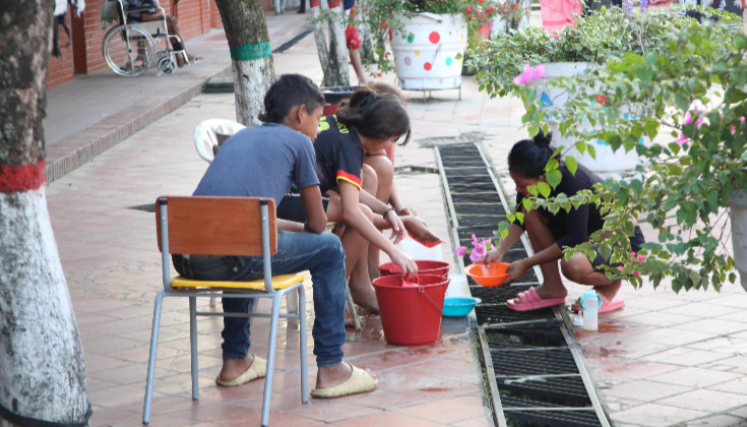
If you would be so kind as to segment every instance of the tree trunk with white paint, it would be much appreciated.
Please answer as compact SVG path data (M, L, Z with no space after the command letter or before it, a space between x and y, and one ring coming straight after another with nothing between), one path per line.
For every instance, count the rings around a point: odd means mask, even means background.
M320 6L316 5L312 2L311 8L312 14L313 31L316 43L319 59L323 72L326 85L330 85L329 82L334 80L330 66L329 54L327 44L326 37L323 30L323 25L319 18L320 14Z
M345 34L344 17L344 13L342 3L329 9L332 15L329 20L330 40L329 56L330 60L330 73L335 83L326 82L326 86L349 86L349 69L348 65L349 57Z
M0 114L3 124L0 135L0 406L9 414L0 426L29 425L23 418L59 423L86 425L90 414L87 394L83 351L47 208L44 187L44 136L43 121L46 102L46 83L52 25L53 2L40 0L0 0L3 20L0 31ZM20 417L14 424L9 420Z
M359 51L364 65L372 64L375 60L373 42L370 29L368 24L364 18L368 11L367 6L367 2L372 0L361 0L359 5L357 6L358 10L356 20L359 31L361 44Z
M258 118L263 109L263 103L265 94L274 81L275 76L268 31L261 2L257 0L215 0L222 19L231 54L234 78L237 121L247 126L261 123Z

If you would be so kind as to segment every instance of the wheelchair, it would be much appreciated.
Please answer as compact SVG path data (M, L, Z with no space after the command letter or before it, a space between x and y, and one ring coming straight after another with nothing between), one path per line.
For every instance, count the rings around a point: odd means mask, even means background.
M138 76L155 67L164 74L171 74L177 69L176 54L182 54L186 62L190 63L185 50L175 50L171 48L172 42L183 45L179 37L168 32L165 10L159 5L158 0L153 0L153 5L137 8L125 7L126 0L107 0L118 4L119 25L113 27L105 35L102 46L103 56L109 68L120 76L133 77ZM162 19L145 22L138 22L128 18L127 13L152 11L154 9L160 11ZM165 41L166 49L158 50L161 40Z

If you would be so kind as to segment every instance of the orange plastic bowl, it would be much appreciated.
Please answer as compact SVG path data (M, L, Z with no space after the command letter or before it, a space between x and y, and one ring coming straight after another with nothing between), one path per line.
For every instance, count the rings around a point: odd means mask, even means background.
M509 275L508 270L509 263L501 262L492 262L489 267L484 263L478 263L472 264L466 268L465 274L471 277L478 284L485 287L496 287L503 283Z

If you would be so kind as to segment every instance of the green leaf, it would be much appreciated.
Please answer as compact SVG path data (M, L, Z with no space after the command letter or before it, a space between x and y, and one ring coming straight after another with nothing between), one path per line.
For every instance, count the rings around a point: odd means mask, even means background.
M532 185L527 187L527 191L534 196L537 196L539 193L538 189L536 185Z
M690 279L696 287L697 287L700 282L701 278L699 274L695 271L690 271L689 276Z
M532 208L532 201L529 199L524 198L522 202L523 206L528 213Z
M599 246L598 250L600 254L605 260L609 260L612 253L612 249L610 245L604 244L603 244Z
M689 108L690 104L690 100L687 98L681 93L676 93L675 96L675 103L678 108L683 111L687 111Z
M516 217L519 221L522 225L523 224L525 215L523 213L519 212L517 214L516 212Z
M562 178L562 173L558 170L549 171L546 175L547 182L554 188L556 188L559 183L561 182Z
M537 185L538 185L539 191L542 196L546 198L550 197L551 191L550 187L547 183L539 181Z
M575 146L576 146L576 148L582 155L585 153L586 149L586 144L582 142L577 142Z
M508 229L505 229L500 232L500 234L502 239L504 239L508 236L509 232Z
M572 174L574 177L578 167L577 162L575 158L571 156L566 156L566 164L569 170Z
M708 193L706 198L709 206L712 212L714 213L718 211L718 193L715 189L711 188L711 189Z
M590 144L587 144L587 149L590 156L594 159L596 159L596 152L594 146Z

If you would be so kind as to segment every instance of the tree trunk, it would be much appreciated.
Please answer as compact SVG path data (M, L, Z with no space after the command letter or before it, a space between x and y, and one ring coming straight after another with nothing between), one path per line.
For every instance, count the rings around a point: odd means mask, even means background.
M265 94L275 79L269 36L262 6L260 0L216 0L222 19L231 54L234 77L237 121L247 126L261 123L258 118L258 114L263 110L263 102Z
M0 114L3 124L0 134L0 262L0 406L14 416L67 424L87 424L89 411L83 351L46 204L44 185L44 136L43 121L46 103L46 86L54 4L52 0L0 0L3 19L0 28ZM7 419L0 424L22 426L29 422L21 420L13 424Z
M365 18L364 18L367 13L367 5L369 0L361 0L357 6L358 12L356 16L356 20L359 31L361 44L359 51L362 61L364 65L372 64L375 60L374 53L373 42L369 26Z
M345 35L344 16L343 7L341 3L335 4L334 1L329 9L331 16L328 22L329 26L330 44L329 52L330 64L330 76L333 78L325 82L327 86L349 86L349 69L348 65L349 57Z
M319 59L322 69L324 75L325 85L330 86L334 86L334 84L330 84L329 82L335 79L330 68L329 52L328 51L326 37L323 30L323 25L319 18L320 14L320 7L312 1L310 7L311 7L312 15L313 31L316 43Z

